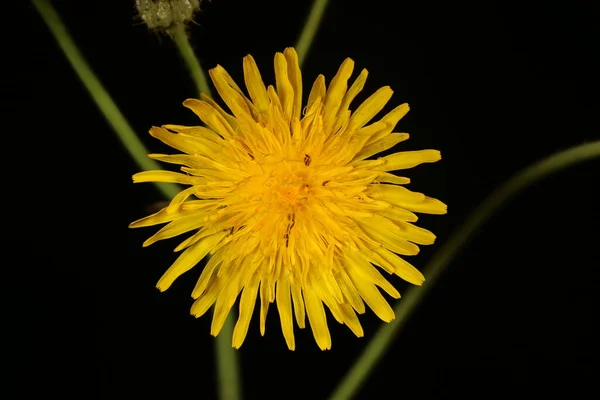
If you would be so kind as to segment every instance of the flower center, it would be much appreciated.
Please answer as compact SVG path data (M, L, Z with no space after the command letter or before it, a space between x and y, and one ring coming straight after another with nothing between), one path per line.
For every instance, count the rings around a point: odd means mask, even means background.
M257 174L248 183L244 185L244 191L254 192L256 197L253 199L260 200L266 207L266 212L284 213L285 214L298 211L303 208L309 199L313 185L311 181L311 175L306 166L302 161L290 160L277 160L273 162L263 163L254 167Z
M273 190L280 204L288 207L295 208L305 203L309 194L309 186L305 181L304 177L294 174L286 176L280 178L276 177L273 187Z

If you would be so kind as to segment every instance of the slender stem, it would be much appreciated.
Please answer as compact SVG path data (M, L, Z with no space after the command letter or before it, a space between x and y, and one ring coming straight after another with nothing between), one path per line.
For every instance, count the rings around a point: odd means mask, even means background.
M215 353L218 373L219 395L221 400L236 400L241 399L241 382L239 370L238 352L232 348L232 338L235 321L234 311L232 310L227 317L221 332L216 337L216 346ZM210 96L211 91L202 68L199 61L196 57L188 38L185 28L182 24L178 24L169 31L197 87L199 94L204 93Z
M96 104L117 135L119 139L141 170L152 170L161 169L158 163L147 157L148 151L140 140L91 69L77 47L58 14L51 4L49 0L33 0L34 5L40 14L73 68ZM170 199L179 191L176 185L163 183L154 183L164 196Z
M302 66L308 52L313 42L319 27L327 5L328 5L329 0L314 0L313 5L295 48L299 58L299 65Z
M196 56L188 38L187 33L183 24L177 24L171 29L169 31L179 51L181 56L188 68L199 94L204 93L210 96L211 91L205 74Z
M232 348L232 337L234 326L233 309L229 314L220 333L216 338L216 342L217 364L219 380L219 398L222 400L237 400L242 398L240 391L240 381L238 361L238 354L236 350Z
M412 287L395 308L396 319L391 323L383 325L372 339L358 359L330 397L331 400L343 400L350 399L358 390L372 371L373 367L381 358L393 339L403 327L422 299L431 289L446 267L479 228L500 207L522 190L528 187L533 183L557 171L600 156L600 141L594 141L565 150L550 156L528 167L510 179L494 192L475 210L434 255L422 272L428 278L422 288Z

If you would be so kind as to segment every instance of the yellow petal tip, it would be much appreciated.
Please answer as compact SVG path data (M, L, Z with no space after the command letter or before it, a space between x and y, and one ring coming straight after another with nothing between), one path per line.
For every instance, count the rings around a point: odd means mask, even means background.
M159 283L157 283L156 287L160 292L164 292L168 289L170 285L168 285L162 284L159 280Z

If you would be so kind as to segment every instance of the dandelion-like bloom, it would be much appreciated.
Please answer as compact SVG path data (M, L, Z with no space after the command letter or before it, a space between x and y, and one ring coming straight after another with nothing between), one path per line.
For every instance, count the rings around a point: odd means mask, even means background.
M417 220L415 213L444 214L448 208L440 201L405 188L410 179L389 173L440 160L440 151L432 150L398 152L375 160L370 157L408 139L408 133L391 133L396 124L410 110L407 104L399 105L377 122L369 123L393 95L389 87L380 88L351 113L350 104L364 86L368 73L364 69L348 90L348 82L354 67L352 59L346 59L327 88L324 76L319 75L311 89L306 107L302 108L302 80L296 51L289 47L274 58L276 86L265 87L254 59L249 55L243 59L244 78L249 98L220 65L209 73L219 94L233 114L228 113L207 96L203 100L189 99L184 102L206 125L192 127L173 125L152 128L149 134L185 154L172 155L152 154L151 158L181 166L182 173L167 171L150 171L134 174L134 182L172 182L190 186L175 197L168 206L157 213L132 223L131 228L169 223L145 242L144 246L188 232L194 232L175 251L185 250L160 279L157 286L161 291L168 289L176 278L193 267L207 255L211 255L193 291L192 315L199 317L214 305L211 334L217 336L240 293L239 316L233 335L233 346L239 348L244 341L258 295L260 299L260 332L264 335L268 304L276 302L286 343L291 350L295 348L293 318L302 329L307 316L318 346L323 350L332 347L324 305L337 321L347 325L359 338L364 334L357 315L365 312L365 302L382 321L393 321L394 312L378 288L396 299L401 295L382 275L376 266L413 284L421 285L425 277L400 256L416 255L419 250L417 244L433 244L435 234L411 224Z

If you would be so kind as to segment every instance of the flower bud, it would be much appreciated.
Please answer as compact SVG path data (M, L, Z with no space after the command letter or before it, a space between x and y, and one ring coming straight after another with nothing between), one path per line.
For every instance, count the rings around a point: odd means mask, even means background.
M193 20L193 16L200 8L200 0L136 0L136 7L139 13L140 18L146 23L149 29L162 31L166 31L178 24L186 24Z

